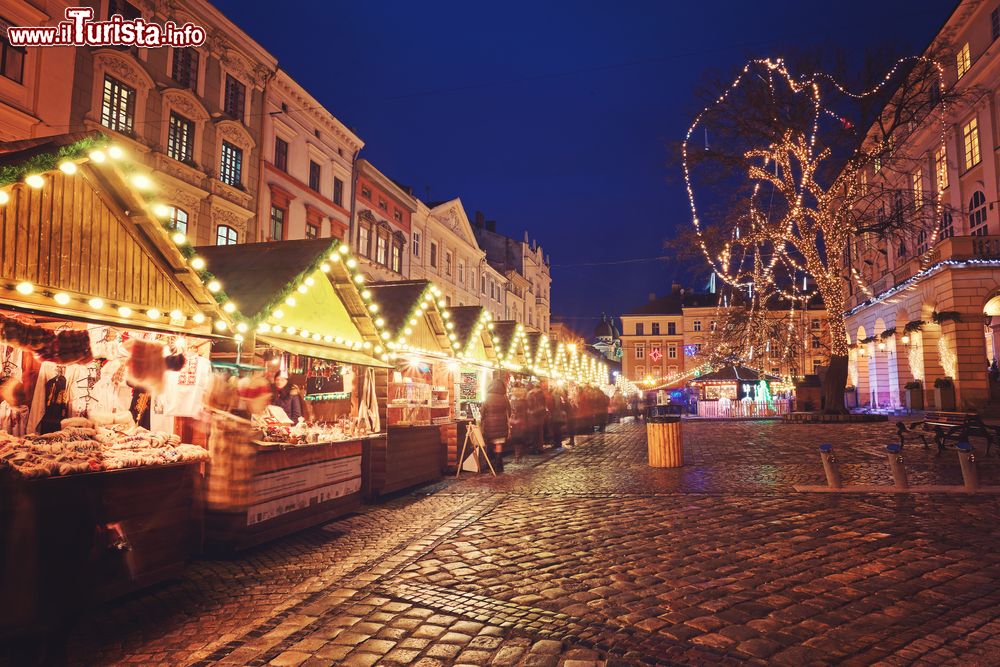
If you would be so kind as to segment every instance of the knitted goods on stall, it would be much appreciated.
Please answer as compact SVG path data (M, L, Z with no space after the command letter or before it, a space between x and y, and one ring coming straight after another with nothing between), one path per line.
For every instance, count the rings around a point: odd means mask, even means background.
M132 385L141 387L152 392L158 392L162 390L164 375L167 369L164 357L164 345L158 342L140 340L132 337L126 345L130 353L128 366L129 380Z

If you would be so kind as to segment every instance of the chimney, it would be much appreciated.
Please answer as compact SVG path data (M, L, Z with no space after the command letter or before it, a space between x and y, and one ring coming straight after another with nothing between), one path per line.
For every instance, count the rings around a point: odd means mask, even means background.
M483 212L476 210L474 216L474 225L478 228L483 228L485 221L485 216Z
M679 283L673 282L672 285L671 289L672 293L680 293L681 291L681 286Z
M648 300L651 302L655 301L657 297L655 292L649 292L648 295Z
M487 220L485 224L486 224L486 228L488 231L495 232L496 230L496 221L494 220Z

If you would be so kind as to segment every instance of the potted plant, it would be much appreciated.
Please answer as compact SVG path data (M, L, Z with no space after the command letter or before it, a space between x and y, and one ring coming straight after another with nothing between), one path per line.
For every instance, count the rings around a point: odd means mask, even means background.
M956 405L954 383L952 378L948 377L943 377L935 380L934 384L935 390L935 402L938 410L950 411L954 410Z
M845 391L844 398L845 396L845 406L849 409L857 407L857 396L856 387L852 386L847 386L844 391Z
M905 394L905 402L906 406L909 411L920 410L924 410L924 402L923 383L919 380L914 380L904 384Z

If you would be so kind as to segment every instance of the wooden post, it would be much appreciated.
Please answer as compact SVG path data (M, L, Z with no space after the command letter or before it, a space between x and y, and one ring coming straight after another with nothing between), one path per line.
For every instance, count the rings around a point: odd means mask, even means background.
M663 423L652 422L647 424L647 434L648 464L652 467L683 467L683 451L682 424L679 418L675 420Z

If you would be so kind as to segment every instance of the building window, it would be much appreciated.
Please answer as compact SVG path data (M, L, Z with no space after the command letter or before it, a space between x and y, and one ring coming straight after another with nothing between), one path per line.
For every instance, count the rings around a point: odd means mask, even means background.
M820 347L820 340L817 336L812 336L811 339L811 345L812 349L819 349Z
M939 226L939 235L941 239L952 238L954 234L953 218L951 212L946 210L942 214L941 220Z
M995 8L991 13L991 35L993 40L1000 38L1000 8Z
M362 223L359 225L358 248L359 253L366 257L370 257L370 246L371 228L369 223Z
M371 200L372 196L372 192L369 186L363 184L361 188L361 193L364 198Z
M342 180L336 177L335 176L333 186L333 202L339 206L343 206L343 188L344 184Z
M644 359L645 355L645 345L636 345L635 350L635 359Z
M448 277L452 275L452 270L453 256L451 251L445 251L445 273Z
M642 323L636 323L635 328L635 335L644 335L644 324Z
M969 217L968 215L970 235L987 235L987 228L986 224L987 216L986 199L984 194L981 190L977 190L973 194L970 200L969 207Z
M403 242L398 238L393 238L391 248L391 270L397 273L402 273L402 264Z
M393 216L394 220L401 223L403 219L403 217L402 212L398 209L394 209L393 214Z
M715 332L717 328L717 322L715 321L710 321L710 325L709 329L711 332Z
M967 73L971 67L971 57L970 46L967 41L961 48L957 54L956 59L958 78L962 78Z
M388 265L388 235L384 232L378 232L376 238L376 262L384 266Z
M288 151L289 147L287 142L279 137L275 137L274 158L274 166L282 171L287 172L288 168Z
M656 322L654 322L651 326L651 334L654 335L659 335L660 333L660 323Z
M636 367L636 377L635 375L636 380L640 380L643 379L645 368L643 365L639 365L637 366Z
M965 163L965 169L968 170L980 163L981 159L978 126L977 118L972 118L963 128L963 140Z
M949 179L947 165L947 151L945 146L940 146L935 152L935 169L939 191L946 189L949 185Z
M818 374L822 363L820 360L813 360L813 374Z
M463 260L459 260L457 264L457 282L461 285L465 286L465 264Z
M481 274L481 294L485 295L486 293L486 285L487 283L485 274Z
M927 252L929 248L927 241L928 238L926 230L922 229L917 233L917 253L921 255Z
M667 325L667 335L676 335L676 323L670 321Z
M387 211L387 203L384 199L380 198L379 197L378 203L378 207L380 210Z
M314 239L319 238L320 234L320 229L319 225L312 223L307 222L306 226L305 233L306 238L310 239Z
M113 130L125 134L132 134L134 125L135 117L136 91L118 80L106 75L104 81L101 124Z
M238 241L238 235L236 229L226 225L219 225L217 228L217 232L216 245L235 245Z
M673 359L677 358L677 345L668 345L668 358Z
M412 251L414 257L420 257L420 250L421 236L419 232L413 232L412 237Z
M245 84L228 74L225 79L224 102L224 110L227 114L236 119L242 121L244 117L246 90Z
M193 162L194 126L193 122L172 111L169 116L168 127L167 153L170 158L182 162L189 163Z
M431 267L437 268L438 264L438 260L437 256L438 248L435 242L431 241L430 246L430 255L429 259Z
M318 193L320 189L321 171L321 166L317 163L313 161L310 161L309 170L309 187Z
M918 169L911 175L913 202L915 211L919 212L923 205L922 169Z
M284 235L286 213L285 209L272 205L270 213L270 240L284 240Z
M171 77L182 87L190 89L194 91L197 87L199 62L199 54L197 50L193 48L174 48L172 51L173 57Z
M819 319L812 319L810 325L812 330L820 330L821 328L821 320Z
M694 321L693 322L693 331L698 332L702 331L701 330L701 322L700 320L696 320Z
M22 47L15 47L10 44L7 38L7 29L11 24L0 18L0 73L7 78L19 83L23 83L23 71L24 61L26 54L26 48Z
M242 149L226 141L222 141L222 145L219 175L219 180L231 186L239 188L242 187Z
M186 235L188 231L188 214L185 210L175 207L170 207L170 213L169 219L170 223L170 228Z

